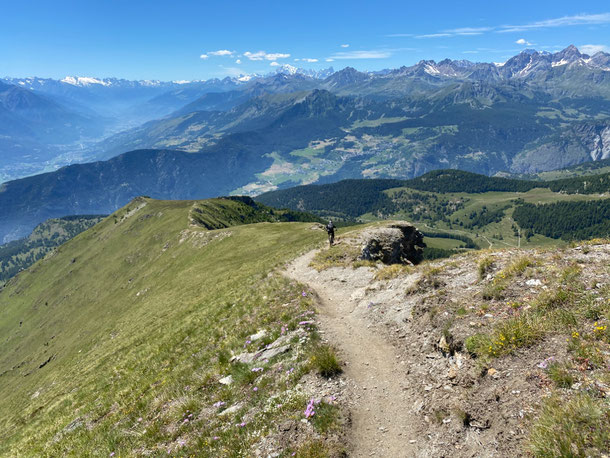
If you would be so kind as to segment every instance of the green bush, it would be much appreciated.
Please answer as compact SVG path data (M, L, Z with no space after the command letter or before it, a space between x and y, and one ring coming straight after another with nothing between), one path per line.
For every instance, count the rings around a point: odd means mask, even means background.
M339 374L342 372L340 364L335 351L330 345L319 345L312 350L311 361L317 371L321 376L329 378Z
M610 448L610 412L606 401L593 398L587 394L581 393L567 401L556 396L544 400L542 406L539 417L531 429L530 442L530 449L534 456L541 457L576 457L603 456Z

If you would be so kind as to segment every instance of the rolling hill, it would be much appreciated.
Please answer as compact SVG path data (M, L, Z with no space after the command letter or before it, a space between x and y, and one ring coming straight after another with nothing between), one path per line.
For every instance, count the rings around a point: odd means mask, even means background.
M262 194L255 198L266 205L311 212L323 217L362 221L403 218L417 223L425 231L439 231L451 234L471 236L478 246L525 246L563 243L568 240L610 236L607 220L609 207L610 174L603 174L548 181L529 181L479 175L457 170L439 170L408 180L349 180L323 185L307 185Z
M284 217L248 200L162 201L140 198L60 247L53 256L48 257L16 276L0 292L0 333L4 338L0 354L0 455L114 454L153 453L192 453L214 456L230 453L247 453L259 439L253 432L273 433L278 423L301 415L310 398L296 387L307 373L316 374L309 358L321 343L311 327L298 324L309 311L313 301L295 285L272 271L276 266L325 237L322 230L312 230L312 223L276 223L240 224L249 221L276 221ZM304 436L283 446L295 450L319 447L323 438L325 451L339 445L324 424L316 425ZM246 364L228 363L232 352L255 351L282 337L285 347L266 359ZM325 418L332 423L340 410L327 403ZM218 381L231 374L233 383L223 384ZM206 230L204 222L214 221L215 230ZM279 365L294 369L275 374ZM265 333L251 338L263 328ZM268 405L269 397L278 401Z
M304 216L272 210L245 198L168 202L139 197L10 280L0 293L0 456L84 456L177 455L210 457L272 455L337 457L365 450L403 450L471 456L491 447L499 453L533 453L553 455L566 448L594 456L605 450L608 443L607 364L608 355L607 266L610 253L607 241L599 240L568 248L484 250L417 266L375 264L356 260L362 235L385 227L381 223L341 230L336 247L311 251L326 239L318 223L276 222ZM396 413L388 419L379 402ZM329 340L321 338L318 323ZM518 413L528 411L527 422Z

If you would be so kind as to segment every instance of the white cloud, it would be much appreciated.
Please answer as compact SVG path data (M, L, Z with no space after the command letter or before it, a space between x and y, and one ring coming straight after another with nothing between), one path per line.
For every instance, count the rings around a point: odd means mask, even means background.
M465 36L472 35L479 35L485 32L488 32L494 29L491 27L461 27L463 28L458 28L446 30L442 32L447 33L454 35L462 36L467 35Z
M470 50L468 51L464 51L461 53L466 54L477 54L480 52L475 50L474 50Z
M370 50L366 51L359 51L339 52L334 54L329 58L338 60L359 59L378 59L387 58L392 56L392 52L385 50L382 51L378 50Z
M274 61L270 63L270 66L277 67L275 66L280 66L280 64L278 62Z
M312 63L318 62L318 59L312 58L302 58L304 59L300 59L305 62Z
M328 62L334 62L335 59L330 58L326 58L325 61Z
M234 53L234 51L224 50L219 50L217 51L212 51L207 53L214 56L232 56Z
M207 59L208 59L209 56L206 54L202 54L201 53L200 58L204 60Z
M516 39L515 43L521 45L525 45L530 46L534 44L532 43L531 43L526 40L522 38L517 40Z
M520 25L506 25L499 27L498 32L517 32L537 29L567 26L588 25L593 25L606 24L610 23L610 13L602 13L600 14L582 14L571 16L567 16L539 21Z
M523 24L476 27L464 27L442 30L435 33L429 33L417 35L399 33L386 35L386 37L413 37L418 39L433 38L446 38L460 36L466 36L479 35L490 32L502 33L515 32L523 32L540 29L558 27L590 25L610 24L610 13L601 13L599 14L582 14L549 19ZM530 44L524 38L523 43L517 42L519 44Z
M301 60L299 58L295 58L294 61L297 62Z
M239 59L238 59L234 62L237 64L241 64L243 62Z
M250 60L257 61L265 60L274 61L278 59L282 59L290 57L290 54L286 53L267 53L264 51L260 51L253 53L248 51L243 54Z
M598 52L603 52L610 53L610 47L603 45L588 44L586 45L577 46L581 53L592 55L596 54Z
M347 48L351 45L347 44L341 44L340 46L343 48Z
M434 34L430 34L418 35L414 37L418 39L427 38L433 38L450 37L455 35L448 33L432 33Z

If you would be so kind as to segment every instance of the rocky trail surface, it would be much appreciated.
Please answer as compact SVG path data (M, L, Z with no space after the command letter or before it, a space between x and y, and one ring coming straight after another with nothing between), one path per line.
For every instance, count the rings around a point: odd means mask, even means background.
M606 364L586 365L570 345L579 335L573 329L587 335L587 345L596 347L599 355L610 354L606 343L596 336L606 325L591 317L610 302L608 283L610 244L601 241L557 250L522 250L514 248L474 252L413 267L338 263L318 271L310 265L320 250L315 250L296 259L285 268L285 275L307 286L318 302L318 326L326 341L337 348L345 369L339 385L346 386L340 400L350 413L348 457L484 457L529 456L532 450L531 433L547 400L562 395L564 400L574 400L596 393L591 399L601 409L606 409L609 392ZM574 317L569 327L547 313L531 325L534 339L525 343L512 343L528 319L535 320L538 307L559 307L559 302L564 311ZM507 339L508 351L478 355L467 349L471 336L499 336L480 352L493 350ZM569 369L571 386L564 384L557 388L547 361L556 361ZM543 445L544 450L555 456L554 445ZM597 456L594 452L581 456Z
M393 345L373 328L362 310L361 303L373 274L369 269L358 270L335 268L319 272L309 265L318 250L314 250L296 259L288 268L285 274L306 285L318 295L320 329L328 340L337 346L345 363L345 372L350 384L349 394L353 404L351 408L352 420L350 456L359 457L377 456L384 457L402 457L413 456L417 439L411 420L412 399L407 396L406 387L407 380L404 374L406 367Z

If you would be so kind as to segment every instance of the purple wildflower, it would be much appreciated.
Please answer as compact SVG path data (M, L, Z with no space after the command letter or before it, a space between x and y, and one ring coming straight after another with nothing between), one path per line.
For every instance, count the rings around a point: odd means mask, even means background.
M215 403L214 402L213 407L218 408L222 407L222 406L226 405L226 403L222 401L219 401Z
M256 367L251 369L252 372L261 372L265 369L261 367Z
M258 391L258 387L254 387L253 390L253 391L257 392Z
M551 357L547 358L538 364L537 367L542 368L540 369L545 369L548 367L549 363L553 362L555 359L554 357Z
M315 415L315 413L314 406L319 403L319 401L317 402L313 397L309 402L304 413L305 417L305 418L309 418Z
M303 298L304 297L308 296L307 295L307 294L304 290L302 293Z
M218 440L221 439L217 436L214 436L213 439L214 440Z

